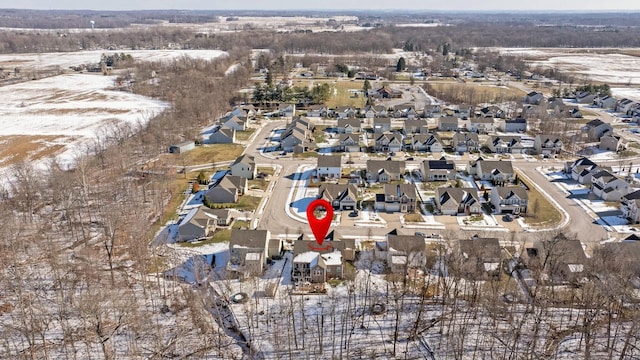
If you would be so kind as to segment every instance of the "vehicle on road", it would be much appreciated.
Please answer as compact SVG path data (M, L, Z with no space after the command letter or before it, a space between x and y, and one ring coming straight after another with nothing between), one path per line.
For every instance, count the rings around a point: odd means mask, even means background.
M348 216L351 217L357 217L358 215L358 211L353 211L349 213Z
M508 222L514 221L513 220L513 216L510 214L505 214L502 218L503 221Z

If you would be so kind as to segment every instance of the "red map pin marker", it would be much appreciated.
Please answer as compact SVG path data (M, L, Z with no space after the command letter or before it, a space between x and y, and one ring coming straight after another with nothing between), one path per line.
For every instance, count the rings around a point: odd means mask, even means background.
M316 240L316 243L320 246L322 246L325 237L330 227L333 217L333 209L330 203L322 199L316 199L309 204L306 211L309 224ZM321 219L316 218L314 212L319 208L324 208L326 212L326 216Z

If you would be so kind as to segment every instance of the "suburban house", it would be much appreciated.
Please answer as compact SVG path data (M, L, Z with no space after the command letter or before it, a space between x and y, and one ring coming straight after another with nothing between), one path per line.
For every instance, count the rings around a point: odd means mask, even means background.
M358 152L361 150L360 145L360 133L352 133L350 134L341 134L338 139L338 150L344 152Z
M468 121L470 125L468 130L473 133L484 134L491 133L495 131L494 118L484 118L473 118Z
M386 86L382 86L384 87L377 89L370 92L370 96L379 98L388 99L397 98L401 98L403 93L400 90L388 88Z
M528 195L526 190L520 186L505 186L507 187L498 186L492 188L490 198L491 203L494 209L494 213L501 214L505 213L518 214L524 214L527 212L528 200Z
M556 284L576 283L580 281L584 278L586 272L584 271L587 264L587 259L580 241L566 239L564 236L560 235L553 239L546 241L535 241L528 247L523 255L523 259L528 269L541 272L543 280Z
M385 117L387 116L387 109L385 106L381 105L369 105L364 108L363 113L366 118Z
M425 105L423 111L423 117L428 118L433 118L440 117L441 112L442 110L440 106L440 105L435 104L437 105Z
M505 132L511 133L516 132L527 132L527 119L519 117L521 118L507 119L500 121L500 129Z
M413 118L409 119L406 119L404 122L403 129L405 133L405 134L418 133L427 133L428 131L427 122L425 119L417 118Z
M516 136L501 135L497 136L491 136L488 143L488 147L491 152L499 154L506 153L522 153L524 148L521 142L521 136Z
M392 273L397 274L406 274L409 269L416 268L423 268L426 263L426 248L424 238L420 236L410 235L405 235L387 234L387 242L380 242L376 244L376 254L378 258L386 260L387 265Z
M402 175L405 173L405 161L370 160L367 160L366 167L366 177L367 181L372 182L388 183L393 180L400 180Z
M636 190L625 195L621 199L621 209L624 216L626 218L632 223L635 224L640 223L640 190Z
M342 176L341 169L341 156L337 155L319 155L317 161L316 174L318 178L338 179Z
M423 161L421 169L423 177L423 180L430 181L443 181L456 179L455 178L457 172L455 163L451 160L448 160L443 157L438 160L425 160Z
M394 152L401 151L403 146L403 138L402 134L398 133L383 133L376 136L374 146L374 151L379 152Z
M478 151L479 147L480 147L478 134L476 133L457 132L453 136L451 140L451 145L454 151L461 153Z
M559 136L555 135L537 135L534 140L534 148L537 154L547 155L554 154L559 154L562 150L563 144Z
M376 194L375 209L388 212L400 212L404 213L411 212L415 212L417 200L417 192L414 184L400 184L396 185L390 184L385 184L383 194Z
M618 112L622 113L627 114L628 112L631 108L636 102L632 100L625 98L622 99L617 101L615 105L615 111Z
M595 195L606 201L620 201L622 197L629 192L629 184L624 180L617 177L606 170L602 170L592 175L591 189Z
M168 148L169 153L176 154L187 152L191 150L195 149L195 142L193 141L185 141L174 145L172 145Z
M343 260L354 259L353 249L355 248L355 241L342 241L334 236L335 231L332 231L325 239L322 249L317 248L316 240L307 240L303 234L294 242L293 254L292 279L295 283L321 283L333 278L342 278L343 270Z
M183 219L178 226L178 241L184 242L204 238L210 236L216 228L217 220L217 216L212 213L211 210L201 206L189 210L190 211Z
M229 260L228 269L244 276L252 275L257 276L261 275L264 267L267 263L270 234L269 230L245 230L233 229L230 236L229 245L230 258Z
M590 121L585 125L584 131L586 131L589 141L599 141L602 136L609 134L613 132L613 128L608 124L599 119L594 120Z
M281 136L280 144L280 148L284 151L289 152L293 152L295 147L303 144L307 141L307 137L304 132L293 130L285 131Z
M444 151L444 146L442 141L437 133L433 133L431 134L414 134L410 141L410 146L412 150L416 151L420 151L433 152L435 153Z
M235 115L229 118L222 118L220 121L221 127L225 127L230 129L234 129L236 131L245 131L246 127L246 118L241 118Z
M338 119L351 118L355 117L356 113L356 110L349 106L340 106L335 109L335 115Z
M575 95L575 99L577 103L582 104L593 104L594 100L596 99L596 95L585 91L574 94Z
M584 170L590 171L597 167L597 164L585 157L583 157L573 162L568 162L565 166L565 173L570 174L573 180L578 181ZM582 183L584 182L579 182Z
M412 119L416 117L417 116L417 112L412 104L400 104L402 105L398 105L394 106L394 117L399 118L405 118Z
M357 203L357 189L355 185L351 184L346 185L340 184L322 184L319 189L318 193L318 197L327 201L332 204L333 208L337 210L355 210Z
M248 155L240 155L230 166L230 171L231 175L245 178L249 180L255 179L257 175L257 168L254 156Z
M436 189L435 194L435 205L439 213L444 215L471 214L478 214L482 212L481 203L476 189L472 188L441 187Z
M212 133L209 137L208 143L213 144L235 143L236 139L236 130L222 126L220 126L216 131Z
M359 133L361 130L361 124L360 119L354 118L340 118L337 122L338 124L337 129L339 134L349 133L347 134L354 133Z
M532 91L525 96L523 102L526 104L536 105L540 105L544 100L545 99L543 94L538 92Z
M383 118L379 117L381 118L374 118L373 123L373 129L374 133L381 133L391 131L391 119L389 118Z
M475 172L476 177L482 180L487 180L496 183L503 183L513 182L515 178L515 175L511 161L491 160L481 160L470 164L469 169L469 173Z
M600 150L613 151L617 152L624 149L624 144L620 136L614 135L605 135L600 138L600 143L598 147Z
M473 117L474 113L474 106L469 104L462 104L458 105L458 114L459 118L464 119L468 119Z
M437 119L438 123L438 130L443 131L454 131L458 129L458 123L459 119L458 117L448 116L444 116L446 117L441 117Z
M547 100L547 113L558 115L565 111L566 106L562 98L558 97L552 97Z
M235 210L229 209L204 209L209 213L214 215L217 219L216 225L219 226L230 226L232 223L234 219Z
M463 239L458 241L455 247L456 261L451 271L464 278L475 280L483 280L498 279L502 271L501 267L502 263L500 244L498 238L480 238L475 236L470 239Z
M247 192L247 179L243 177L230 175L226 175L215 185L209 189L205 195L205 197L209 203L236 203L239 196Z
M295 116L296 110L296 105L294 104L281 104L278 108L278 115L281 117L293 118Z
M329 111L327 107L323 105L311 105L308 111L307 112L307 116L314 117L326 117L329 115Z
M476 112L476 117L483 118L502 118L504 115L504 111L497 106L493 105L485 107L484 107L477 111Z

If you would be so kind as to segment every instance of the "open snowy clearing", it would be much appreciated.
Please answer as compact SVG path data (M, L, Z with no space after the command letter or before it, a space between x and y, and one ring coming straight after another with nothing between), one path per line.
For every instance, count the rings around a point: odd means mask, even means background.
M531 65L555 68L573 73L591 81L596 81L617 84L640 84L640 57L633 55L638 49L610 49L610 53L606 53L607 49L601 49L597 52L587 49L532 48L498 48L497 50L504 54L523 56Z
M108 89L113 85L114 77L98 75L78 74L68 74L0 87L0 117L2 121L0 136L5 141L9 141L12 136L41 136L40 143L45 147L54 146L61 151L57 155L61 163L69 164L73 159L75 154L108 127L125 123L134 127L144 123L167 107L168 104L130 93ZM60 145L64 145L63 149L59 149Z
M186 56L196 59L211 60L221 56L227 56L226 52L219 50L118 50L114 51L106 50L93 50L89 51L85 51L58 53L44 53L36 54L32 53L20 54L4 54L0 55L0 67L7 69L13 69L17 67L23 71L27 69L38 69L38 70L55 68L59 67L63 69L84 64L96 64L100 61L102 54L124 53L132 56L134 60L145 61L170 61L181 57Z

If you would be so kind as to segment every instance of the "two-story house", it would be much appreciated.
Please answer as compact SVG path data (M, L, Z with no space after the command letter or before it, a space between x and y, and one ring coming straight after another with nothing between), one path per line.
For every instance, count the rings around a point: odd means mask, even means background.
M586 133L589 141L598 141L605 135L611 134L613 132L613 128L608 124L599 119L594 120L590 121L585 125L584 130Z
M521 142L521 136L497 135L499 136L491 136L487 145L491 152L499 154L508 153L522 153L524 147Z
M394 152L401 151L403 146L403 139L402 134L396 133L382 133L375 137L374 151L390 152Z
M231 175L236 176L243 177L249 180L256 178L257 174L257 168L254 156L243 154L236 159L230 166Z
M621 210L624 217L628 219L631 223L635 224L640 223L640 190L636 190L625 195L621 199Z
M268 256L268 246L270 238L270 232L267 230L248 230L232 229L231 236L229 242L229 248L230 256L228 266L228 270L239 274L243 276L253 275L258 276L262 274L264 266L266 265Z
M205 195L205 197L209 203L235 203L238 201L238 197L246 193L247 189L247 179L243 177L230 175L225 175L219 182L209 189Z
M468 171L471 175L472 170L478 179L491 181L497 184L503 184L513 182L515 178L515 175L511 161L491 160L482 160L470 163Z
M435 205L438 212L444 215L452 215L463 214L467 215L474 214L478 214L482 212L480 199L479 199L477 190L473 188L440 187L436 189L435 196Z
M505 132L509 133L513 133L517 132L522 133L527 131L527 119L519 117L521 118L506 119L500 121L500 129Z
M480 146L478 134L476 133L457 132L453 136L451 140L451 144L454 151L461 153L478 151Z
M456 173L456 166L454 162L443 157L438 160L424 160L421 167L422 174L424 180L429 181L443 181L455 179Z
M459 125L458 126L459 119L458 117L450 116L443 116L445 117L440 117L436 120L438 120L438 130L441 131L453 131L457 130Z
M411 118L404 121L403 129L406 135L416 133L428 133L427 121L425 119L417 118Z
M346 152L359 152L361 148L360 145L360 133L352 133L350 134L341 134L338 139L338 147L339 151Z
M377 117L379 118L374 118L373 123L373 132L377 134L391 131L391 119L387 117Z
M366 167L366 178L368 182L374 182L387 183L394 180L400 180L402 175L405 173L405 161L376 160L367 160Z
M468 130L473 133L484 134L495 132L495 126L493 118L486 118L482 117L480 118L474 118L469 120L470 125Z
M414 184L400 184L396 185L390 184L385 184L383 194L376 194L375 209L388 212L400 212L402 213L415 212L417 204L417 192Z
M317 162L316 173L317 177L321 179L325 178L332 179L338 179L342 176L341 160L341 156L337 155L321 155L317 157Z
M591 176L592 180L591 189L595 195L606 201L620 201L621 198L629 192L629 186L628 182L614 175L605 169Z
M319 189L318 193L318 197L327 201L337 210L355 210L357 202L357 187L353 184L344 185L342 184L322 184Z
M490 202L493 206L495 213L500 214L506 213L517 214L524 214L527 212L528 202L528 196L527 192L523 187L517 186L498 186L491 189Z
M523 102L526 104L536 105L540 105L545 99L543 94L535 91L533 91L529 93L524 97Z
M436 132L431 134L413 134L410 141L410 148L415 151L423 151L436 153L440 153L444 151L444 147L443 142L440 137Z
M342 134L359 133L361 130L361 124L360 119L354 118L340 118L337 122L338 124L337 129L338 133Z
M475 236L470 239L459 240L455 248L456 255L454 259L456 263L450 271L463 278L477 280L485 280L498 279L502 271L501 267L502 261L500 244L498 238L480 238Z
M547 155L558 154L562 151L563 144L559 136L555 135L537 135L534 140L534 148L537 154Z

